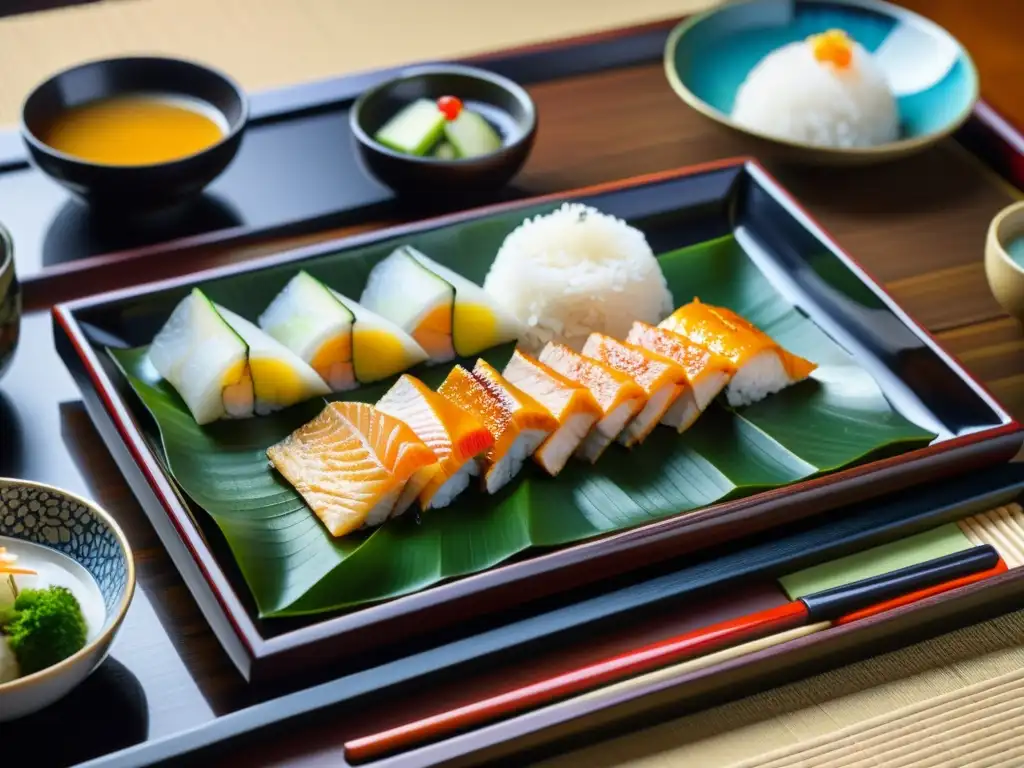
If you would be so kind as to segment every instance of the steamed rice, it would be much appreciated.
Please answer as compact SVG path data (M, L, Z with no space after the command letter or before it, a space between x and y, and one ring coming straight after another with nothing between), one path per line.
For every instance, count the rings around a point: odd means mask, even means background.
M642 233L621 220L584 205L570 203L552 213L526 220L506 238L485 280L484 288L519 319L524 328L519 344L535 354L549 341L561 342L579 351L592 331L623 339L636 319L655 325L673 310L672 297L658 262Z
M816 58L811 41L802 41L784 46L765 57L749 74L737 92L732 115L735 122L749 129L785 140L835 148L871 147L896 140L900 132L897 104L884 73L862 45L850 41L853 56L848 67L837 67Z

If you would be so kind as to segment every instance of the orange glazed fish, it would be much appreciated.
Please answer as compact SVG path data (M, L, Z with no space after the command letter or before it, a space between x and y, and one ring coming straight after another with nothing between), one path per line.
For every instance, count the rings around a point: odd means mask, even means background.
M339 537L362 527L379 525L396 512L396 506L407 484L419 471L437 463L434 453L407 425L367 404L352 402L332 402L318 416L266 451L275 468L294 486L332 535Z
M726 386L735 371L735 367L726 358L707 349L674 332L636 321L625 340L629 343L663 356L678 364L684 369L690 386L689 391L681 394L662 418L661 423L675 428L680 432L685 431L710 404Z
M432 390L416 378L406 374L401 377L377 403L376 408L404 422L437 456L437 465L422 469L416 474L424 476L417 492L421 509L446 507L468 486L471 477L479 474L479 463L474 460L493 446L494 438L481 421L440 394ZM411 493L418 482L410 481L404 496Z
M472 373L460 366L455 366L438 391L458 406L469 411L482 421L494 438L494 444L482 459L485 489L493 495L521 470L523 463L558 426L557 420L533 399L510 384L491 366L479 359Z
M584 357L565 345L549 342L538 357L540 361L565 377L586 387L595 398L602 410L603 415L577 449L577 455L593 463L620 434L632 418L644 407L646 396L643 389L627 375L621 373L598 361Z
M560 427L535 451L534 458L550 475L555 476L562 470L570 457L603 414L602 409L588 389L582 385L567 378L531 356L517 349L502 373L510 383L532 397L552 414L558 420Z
M581 352L584 356L598 361L632 378L644 391L647 397L644 407L627 425L619 437L619 442L628 447L641 443L648 436L678 397L689 390L687 376L683 368L670 360L647 350L598 333L591 333Z
M728 309L705 304L696 299L691 303L677 309L671 316L660 323L659 327L679 334L727 358L737 369L726 389L727 401L734 407L748 405L807 378L817 368L815 364L784 349L763 331Z

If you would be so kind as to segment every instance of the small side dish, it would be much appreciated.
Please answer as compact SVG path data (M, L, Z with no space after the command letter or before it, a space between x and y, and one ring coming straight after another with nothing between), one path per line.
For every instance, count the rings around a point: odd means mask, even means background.
M754 67L736 93L732 117L740 126L785 140L835 148L872 147L895 141L899 138L899 114L895 98L885 74L874 61L871 54L841 30L831 30L776 49Z
M383 125L373 137L376 141L396 151L419 157L429 156L441 160L453 160L478 157L493 153L502 147L502 136L471 104L465 104L456 96L443 96L435 101L419 99L406 106Z
M131 56L86 62L55 74L35 88L22 105L21 135L33 164L76 197L117 220L176 206L196 195L225 170L238 151L248 119L247 97L239 85L222 73L193 62L156 56Z
M87 624L79 601L68 587L53 584L37 587L19 587L19 578L40 576L35 570L17 565L17 557L0 546L0 685L43 670L69 658L86 646Z

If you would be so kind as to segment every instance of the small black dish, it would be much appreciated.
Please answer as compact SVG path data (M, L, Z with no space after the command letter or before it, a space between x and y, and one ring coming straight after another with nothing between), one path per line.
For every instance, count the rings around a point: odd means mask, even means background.
M181 60L157 57L124 57L85 63L56 74L36 88L22 106L21 134L33 163L45 173L95 209L124 213L168 208L200 192L226 168L237 153L248 117L248 102L240 86L225 75L201 65ZM202 101L219 111L227 122L227 131L219 142L202 151L180 159L157 164L126 166L89 162L53 149L40 140L41 133L62 111L99 99L131 94L148 94L185 97Z
M399 194L435 199L439 197L459 197L493 191L502 187L521 169L532 147L537 127L536 109L532 100L523 88L508 79L485 70L461 65L430 65L410 69L361 95L350 110L350 124L360 156L370 173ZM502 138L502 148L492 153L472 158L449 160L409 155L389 149L372 138L384 123L413 101L423 98L435 100L445 95L457 97L492 124Z

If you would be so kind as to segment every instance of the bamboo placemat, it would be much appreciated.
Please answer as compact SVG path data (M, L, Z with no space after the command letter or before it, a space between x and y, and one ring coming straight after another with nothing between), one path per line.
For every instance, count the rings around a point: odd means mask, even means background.
M630 766L634 768L666 768L686 765L704 768L885 768L901 766L1024 766L1024 672L1024 610L842 668L564 755L541 764L546 768ZM948 724L948 730L923 731L934 715ZM993 742L1002 744L1008 752L981 753ZM1012 713L1001 708L1008 700L1017 702ZM954 730L953 720L971 727ZM1004 763L1009 754L1018 756Z

